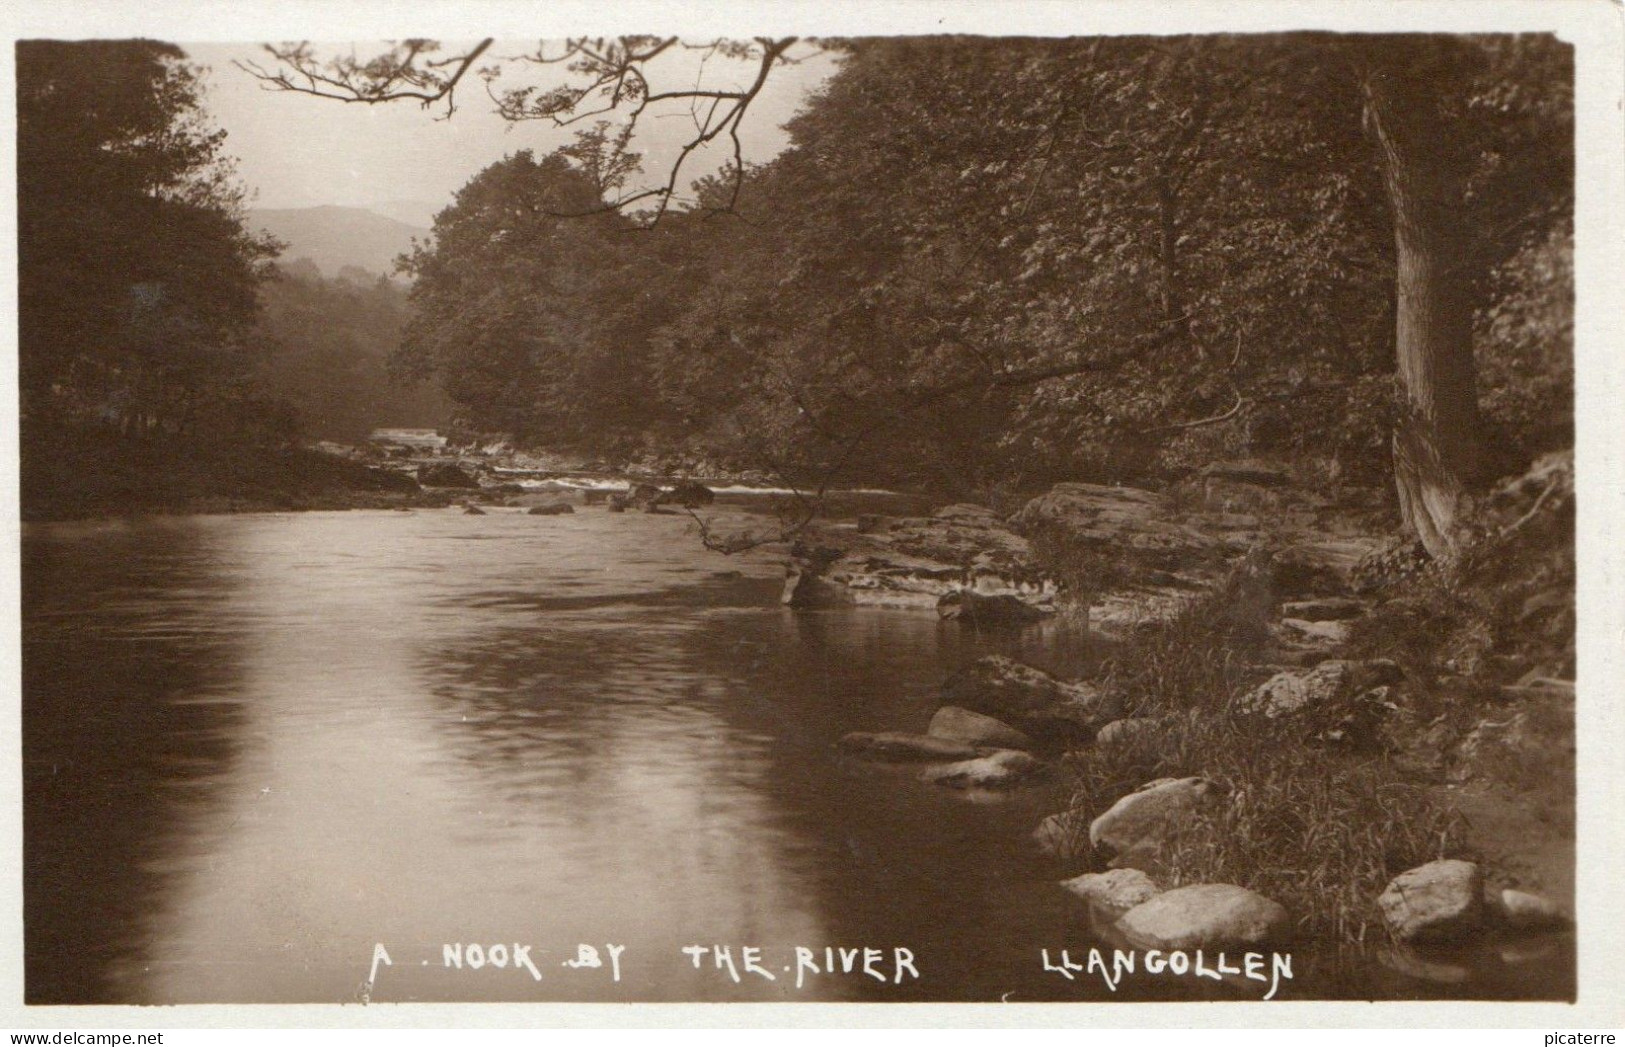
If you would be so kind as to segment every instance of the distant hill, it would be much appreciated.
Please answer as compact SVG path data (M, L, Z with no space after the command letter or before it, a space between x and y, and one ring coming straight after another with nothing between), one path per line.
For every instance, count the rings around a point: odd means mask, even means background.
M289 245L281 257L284 263L307 257L328 277L337 276L345 266L358 267L375 274L393 275L395 257L409 250L413 237L426 238L430 230L360 208L337 206L319 206L299 209L258 209L249 212L249 226L264 230Z

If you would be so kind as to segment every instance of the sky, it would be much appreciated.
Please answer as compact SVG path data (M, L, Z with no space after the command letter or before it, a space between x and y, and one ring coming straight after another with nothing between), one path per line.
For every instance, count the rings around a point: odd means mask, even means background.
M250 207L271 209L337 205L364 207L422 226L476 173L504 156L525 148L544 154L572 140L574 129L559 129L546 122L508 123L495 114L484 85L471 74L459 85L457 112L446 120L442 108L428 112L412 101L375 105L347 104L269 89L233 62L269 60L257 44L181 44L194 62L210 68L205 103L216 125L228 132L225 151L237 158L239 178L252 192ZM802 63L778 68L747 114L741 135L747 161L768 160L788 144L782 125L834 70L834 59L805 46ZM686 105L644 115L636 141L651 177L662 173L693 126ZM651 68L653 90L690 86L701 76L706 86L735 85L755 68L716 58L701 68L698 52L684 52ZM556 66L532 70L506 61L503 84L557 80ZM497 41L486 57L534 52L539 41ZM317 45L322 56L352 49L364 56L383 50L380 43ZM719 152L706 164L698 155L685 167L684 184L711 170L725 157ZM458 41L444 41L448 53L457 53Z

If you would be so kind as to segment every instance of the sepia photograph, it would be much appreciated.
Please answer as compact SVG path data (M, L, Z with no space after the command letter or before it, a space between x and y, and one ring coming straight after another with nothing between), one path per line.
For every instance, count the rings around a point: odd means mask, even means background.
M1576 609L1577 499L1576 442L1577 244L1587 237L1576 33L1524 6L1502 21L1247 28L1196 18L1091 23L1089 5L1012 4L975 31L918 19L806 32L783 16L728 21L535 19L511 5L339 37L328 25L140 22L14 36L16 712L19 1007L603 1003L944 1004L1581 1003L1587 849L1576 727L1598 690Z

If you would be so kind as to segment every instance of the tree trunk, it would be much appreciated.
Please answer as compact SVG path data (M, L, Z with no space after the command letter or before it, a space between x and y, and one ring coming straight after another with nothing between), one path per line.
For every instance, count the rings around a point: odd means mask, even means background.
M1447 148L1450 129L1425 85L1407 85L1401 54L1393 64L1382 63L1363 80L1367 119L1376 140L1380 167L1394 218L1397 280L1396 317L1397 370L1401 388L1401 413L1393 438L1395 478L1404 521L1436 558L1453 551L1456 524L1466 508L1468 487L1478 471L1480 426L1472 345L1472 304L1464 271L1463 240L1456 215L1462 200L1462 166Z

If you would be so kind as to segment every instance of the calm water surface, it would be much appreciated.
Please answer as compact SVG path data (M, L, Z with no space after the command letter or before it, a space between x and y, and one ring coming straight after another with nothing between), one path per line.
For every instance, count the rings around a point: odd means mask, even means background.
M1032 825L1059 802L1039 789L1003 798L968 796L836 757L831 744L848 730L925 729L942 675L973 656L997 649L1061 670L1081 668L1082 644L1052 630L989 638L923 613L864 609L794 614L777 606L782 561L765 553L726 558L702 550L683 517L595 512L548 518L451 510L221 516L31 525L24 534L25 904L28 996L31 1002L339 1002L359 997L378 943L390 954L371 991L372 1000L1013 1000L1246 995L1222 987L1146 979L1111 993L1098 981L1070 983L1042 970L1039 948L1085 950L1090 943L1051 866L1026 846ZM863 947L911 949L921 978L896 985L857 975L808 977L799 989L786 971L795 948ZM445 969L444 943L527 944L536 969ZM776 981L692 966L684 945L758 946ZM623 946L618 983L607 968L567 967L582 944ZM1479 980L1461 992L1504 994Z

